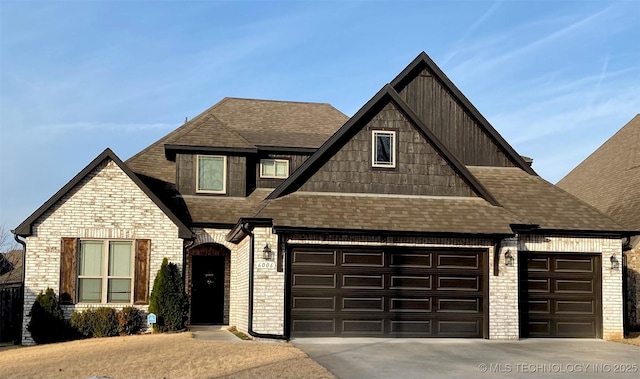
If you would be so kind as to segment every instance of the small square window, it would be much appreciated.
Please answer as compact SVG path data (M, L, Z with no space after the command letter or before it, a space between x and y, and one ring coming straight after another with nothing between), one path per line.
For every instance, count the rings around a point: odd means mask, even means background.
M288 177L289 173L289 161L280 159L260 159L260 178L273 178L284 179Z
M383 167L394 168L396 164L395 131L373 131L372 136L372 167Z
M200 155L197 159L197 192L208 193L215 193L224 194L226 191L226 156L210 156Z

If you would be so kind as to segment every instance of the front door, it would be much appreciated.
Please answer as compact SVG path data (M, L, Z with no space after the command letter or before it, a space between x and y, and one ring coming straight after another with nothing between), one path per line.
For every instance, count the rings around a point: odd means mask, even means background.
M191 300L191 324L222 324L223 320L224 300L224 286L225 260L223 256L192 256L192 277Z

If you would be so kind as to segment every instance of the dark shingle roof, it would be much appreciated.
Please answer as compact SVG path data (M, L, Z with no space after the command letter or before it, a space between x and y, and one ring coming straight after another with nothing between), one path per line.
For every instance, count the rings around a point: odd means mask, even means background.
M317 148L341 126L349 118L329 104L323 103L293 102L231 98L225 98L191 120L160 139L126 161L134 172L147 178L147 184L159 191L170 190L175 181L175 163L165 158L164 144L181 144L202 146L239 147L271 146L288 147L306 147ZM217 142L215 136L207 136L206 130L224 133L224 141ZM199 137L205 137L206 143L197 142ZM238 146L219 146L228 142Z
M0 286L4 285L22 283L23 251L21 250L12 250L0 255Z
M630 230L640 230L640 113L561 180L557 185L600 210Z
M310 228L410 232L488 234L512 234L509 224L502 209L491 205L482 198L428 197L389 195L337 194L305 192L296 192L270 201L254 217L265 218L273 218L275 226Z
M539 225L541 229L556 230L599 231L624 231L628 230L591 206L538 176L529 174L518 168L502 167L468 167L471 172L494 196L500 205L507 211L513 215L512 223Z
M251 193L247 198L237 197L194 196L184 196L182 200L188 209L192 223L211 223L228 224L232 225L238 222L239 218L244 217L248 217L258 212L261 205L264 199L273 189L258 188Z

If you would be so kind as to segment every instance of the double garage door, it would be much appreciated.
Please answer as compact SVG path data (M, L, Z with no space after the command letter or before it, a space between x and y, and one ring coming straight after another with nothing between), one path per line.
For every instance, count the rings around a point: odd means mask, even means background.
M488 287L487 266L488 258L486 250L332 249L320 249L296 248L291 251L291 333L292 337L313 336L384 336L415 337L486 337L488 322L487 291Z
M534 253L520 254L520 324L522 337L581 337L594 338L601 337L601 300L600 255L592 255Z

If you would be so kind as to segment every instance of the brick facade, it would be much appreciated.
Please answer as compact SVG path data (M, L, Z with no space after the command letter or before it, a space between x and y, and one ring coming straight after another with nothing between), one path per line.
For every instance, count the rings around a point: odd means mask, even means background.
M33 224L33 234L27 238L23 330L23 344L30 345L34 343L26 329L29 320L28 314L38 293L50 287L59 293L61 237L132 240L138 238L151 240L150 265L150 288L165 256L182 268L183 239L178 238L178 228L112 160L106 160L95 169ZM68 318L73 311L98 306L100 304L75 304L62 307ZM119 309L130 304L110 304L107 305ZM145 311L147 306L139 307Z

